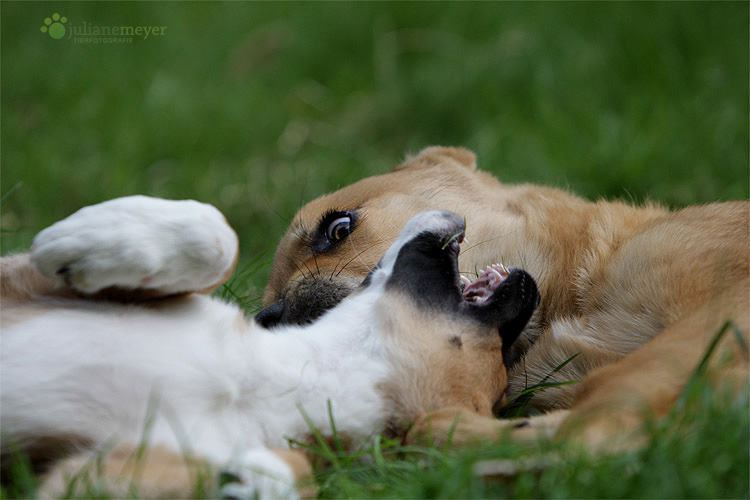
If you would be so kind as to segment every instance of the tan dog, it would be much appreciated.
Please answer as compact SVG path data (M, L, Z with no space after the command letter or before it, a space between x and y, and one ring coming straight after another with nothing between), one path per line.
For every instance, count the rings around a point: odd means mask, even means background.
M264 299L267 306L257 317L262 324L305 323L342 299L369 272L409 218L422 210L440 208L466 217L470 245L460 253L460 271L471 278L485 266L499 261L527 269L539 285L542 303L506 361L509 372L509 397L542 380L568 359L578 355L549 381L584 381L540 392L528 403L534 412L573 408L573 414L549 416L537 422L553 433L562 419L564 430L596 446L616 435L631 443L634 437L619 431L636 429L645 414L663 415L668 412L724 322L731 319L747 345L749 325L750 205L747 201L711 204L671 211L653 204L634 206L619 202L587 201L560 190L532 185L503 185L487 173L476 170L475 155L464 149L430 147L386 174L372 177L310 202L299 211L278 248ZM459 435L496 436L505 423L446 408L422 423L434 430L448 429L460 414ZM723 337L713 358L724 360L718 372L721 379L732 372L744 387L747 383L747 358L737 334Z

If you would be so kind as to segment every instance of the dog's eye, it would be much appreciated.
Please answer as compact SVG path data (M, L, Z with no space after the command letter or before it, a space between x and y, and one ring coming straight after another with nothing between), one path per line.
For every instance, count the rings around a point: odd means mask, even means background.
M357 221L357 210L332 210L324 215L321 219L316 230L311 235L310 242L310 246L313 252L317 254L321 254L331 251L336 245L347 237L355 228Z
M352 218L348 215L344 215L333 220L328 226L326 232L326 236L329 242L333 243L342 239L349 235L351 231Z

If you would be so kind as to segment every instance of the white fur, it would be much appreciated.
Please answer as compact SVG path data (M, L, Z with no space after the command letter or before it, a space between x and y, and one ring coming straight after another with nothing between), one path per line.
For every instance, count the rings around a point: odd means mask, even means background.
M286 437L301 439L310 432L303 412L322 433L330 435L329 402L339 431L359 442L384 429L390 409L378 386L393 369L387 332L373 330L389 323L374 321L375 309L400 247L416 234L442 222L445 217L435 212L421 215L407 226L366 289L349 297L313 325L265 331L233 306L206 296L192 295L153 306L127 305L72 301L46 308L25 321L2 328L2 432L23 444L43 435L77 435L101 445L123 441L139 443L145 431L149 443L192 452L217 464L232 463L244 470L241 491L263 497L281 495L280 485L293 479L286 465L270 459L264 447L286 447ZM55 277L61 266L73 267L74 286L89 292L113 285L140 286L145 278L163 290L201 288L228 270L236 238L215 208L193 202L128 197L86 208L39 234L34 243L33 261L44 273ZM280 477L267 481L256 480L259 465Z
M168 293L203 290L213 285L230 270L234 263L238 242L237 237L220 212L212 206L191 200L177 201L138 196L115 199L82 209L39 233L34 240L31 250L31 261L42 273L56 280L64 281L80 291L92 293L114 285L127 288L153 288Z
M228 466L224 468L223 473L232 475L235 479L222 487L221 491L223 498L267 498L293 500L299 498L295 485L295 478L288 464L267 449L261 448L247 451L243 453Z

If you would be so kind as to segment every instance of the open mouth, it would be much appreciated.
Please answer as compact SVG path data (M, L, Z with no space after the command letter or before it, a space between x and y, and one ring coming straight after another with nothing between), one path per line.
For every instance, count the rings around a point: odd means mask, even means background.
M462 294L465 301L477 304L483 304L489 301L493 296L498 287L509 277L510 271L502 264L497 263L489 266L473 281L463 275L460 275Z
M458 270L458 255L460 252L460 244L465 241L464 234L463 233L453 238L449 245L450 249L450 253L454 261L454 269L456 272L458 280L457 285L465 302L471 303L477 305L483 305L489 302L493 297L496 291L500 286L509 276L511 272L505 265L498 263L487 266L482 272L476 271L477 276L473 281L467 277Z
M448 243L441 247L448 251L442 253L442 266L438 265L435 270L452 281L451 299L458 302L458 308L463 316L468 317L490 326L495 327L503 340L503 359L509 365L515 362L523 350L513 350L514 342L526 327L536 309L540 305L541 298L535 281L531 275L523 269L506 266L500 263L489 265L483 271L475 270L476 278L472 280L459 272L458 261L461 243L465 241L462 233L447 239ZM418 293L430 293L427 287L422 287Z

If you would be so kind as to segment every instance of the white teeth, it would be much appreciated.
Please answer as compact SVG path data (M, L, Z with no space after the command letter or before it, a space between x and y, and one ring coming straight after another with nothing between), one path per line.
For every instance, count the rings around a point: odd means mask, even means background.
M505 277L493 267L488 268L499 278L504 281Z

